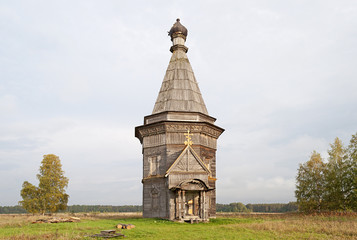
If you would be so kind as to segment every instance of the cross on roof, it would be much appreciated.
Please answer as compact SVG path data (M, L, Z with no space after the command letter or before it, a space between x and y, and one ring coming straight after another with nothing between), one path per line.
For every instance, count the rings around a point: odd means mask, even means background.
M191 134L189 129L188 128L187 133L183 134L185 135L187 140L183 143L186 145L190 145L190 147L193 143L191 140L191 136L194 134Z

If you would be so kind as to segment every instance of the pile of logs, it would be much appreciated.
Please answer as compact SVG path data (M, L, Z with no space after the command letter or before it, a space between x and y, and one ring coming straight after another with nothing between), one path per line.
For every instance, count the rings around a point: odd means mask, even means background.
M118 224L117 224L116 228L121 229L130 229L135 228L135 225L131 224L126 224L120 223Z
M69 218L58 218L42 219L37 219L37 220L32 222L33 224L38 223L55 223L72 222L80 222L80 218L76 217L71 217Z

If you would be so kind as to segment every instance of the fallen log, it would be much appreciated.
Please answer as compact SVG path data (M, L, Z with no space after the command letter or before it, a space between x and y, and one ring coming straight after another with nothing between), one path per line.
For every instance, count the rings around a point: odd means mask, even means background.
M135 228L135 225L131 224L126 224L120 223L116 225L116 228L121 229L130 229Z

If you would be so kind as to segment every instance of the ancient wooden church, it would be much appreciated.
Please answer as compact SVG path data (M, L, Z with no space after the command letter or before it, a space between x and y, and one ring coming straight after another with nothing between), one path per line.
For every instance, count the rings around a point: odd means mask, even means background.
M172 55L155 104L152 114L144 118L144 124L135 128L135 135L140 141L142 145L143 161L143 217L156 217L180 221L206 221L216 216L216 160L217 140L224 130L213 123L217 120L209 115L189 61L186 54L188 50L185 43L188 32L178 19L169 32L173 44L170 49Z

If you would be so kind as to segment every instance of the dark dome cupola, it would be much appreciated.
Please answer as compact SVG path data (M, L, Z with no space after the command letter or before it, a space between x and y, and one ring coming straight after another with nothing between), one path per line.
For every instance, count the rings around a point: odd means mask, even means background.
M183 38L184 38L185 41L188 34L188 30L180 23L180 19L178 18L176 21L176 22L172 27L169 32L169 37L170 35L172 42L173 40L173 39L179 36Z

